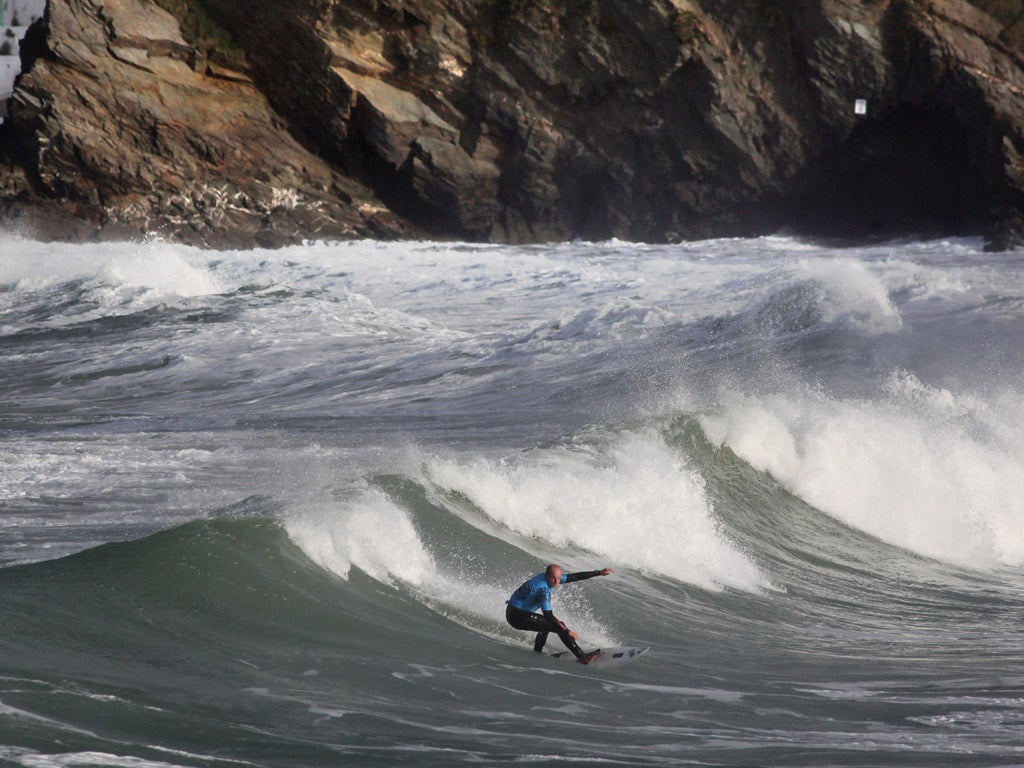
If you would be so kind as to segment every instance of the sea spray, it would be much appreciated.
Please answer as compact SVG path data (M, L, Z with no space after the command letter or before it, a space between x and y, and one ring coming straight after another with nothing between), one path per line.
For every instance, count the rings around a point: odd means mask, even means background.
M873 536L922 555L977 569L1024 564L1024 535L1018 523L1024 516L1024 445L995 441L986 421L993 420L990 413L978 411L977 397L922 385L915 377L895 373L875 399L838 399L810 388L772 396L740 396L699 419L711 442L727 446L755 468L769 473L780 483L809 504ZM1002 413L994 422L1022 424L1020 411Z
M286 527L291 537L313 561L346 579L352 567L357 567L371 577L386 583L393 583L398 580L420 587L436 570L436 566L423 546L409 517L383 491L369 488L355 493L348 501L323 508L292 513L286 521Z
M344 579L349 579L353 568L381 583L409 592L441 614L506 642L522 639L504 624L504 602L518 583L514 578L501 582L491 575L503 563L497 562L474 565L480 558L468 545L453 542L446 552L434 551L419 529L414 513L385 490L364 483L347 491L344 499L290 508L285 515L285 527L291 539L315 563ZM614 642L606 627L594 616L586 599L571 595L560 603L559 614L593 644ZM531 567L542 568L544 563L539 560Z
M18 765L268 765L292 767L550 764L864 766L1017 765L1023 757L1019 668L1024 668L1020 558L1024 264L1021 254L985 255L977 241L898 243L838 250L776 237L659 246L612 242L518 247L444 243L322 243L273 251L206 251L162 244L52 245L0 237L0 615L0 758ZM530 636L504 624L504 599L549 561L579 570L611 565L615 574L558 590L555 610L586 642L651 645L638 663L604 673L534 655Z
M145 292L153 301L165 297L193 297L218 293L225 288L207 267L209 259L202 251L155 241L120 247L97 244L74 245L59 243L41 243L13 239L8 236L0 241L6 253L0 267L0 285L14 286L18 290L36 290L73 281L89 284L97 291L104 289L112 300L101 307L112 308L122 302L117 300L133 289Z
M426 471L433 482L466 495L493 520L522 536L535 537L562 549L581 549L613 563L713 589L725 587L754 590L767 585L757 566L729 541L718 524L699 475L687 465L685 458L671 450L657 431L647 430L637 433L625 432L606 441L540 449L502 460L432 461Z
M865 333L876 334L897 332L902 326L902 319L881 276L872 271L870 267L853 259L831 258L804 259L798 264L796 275L817 284L820 291L817 300L823 322L832 325L839 324Z

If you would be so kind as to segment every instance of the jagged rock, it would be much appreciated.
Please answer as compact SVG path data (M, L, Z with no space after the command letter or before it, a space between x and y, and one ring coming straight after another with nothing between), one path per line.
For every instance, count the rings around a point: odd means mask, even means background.
M383 227L369 224L352 200L375 200L374 196L303 148L289 133L253 84L194 71L195 51L182 39L176 18L146 0L57 0L48 4L45 20L25 42L31 57L10 104L10 128L37 197L22 224L45 234L49 223L65 216L39 214L49 206L73 211L90 223L90 235L158 234L192 243L281 243L309 237L350 237L377 234ZM383 231L397 234L415 232L393 216Z
M992 232L991 245L1013 244L1024 212L1024 86L1017 14L999 5L990 15L964 0L642 0L299 0L286 6L261 0L204 0L203 5L244 50L248 70L229 70L183 38L178 21L146 0L49 0L47 15L26 41L28 65L11 105L9 165L21 169L0 187L8 208L54 205L92 222L99 232L153 231L191 242L284 243L311 237L421 236L521 242L581 237L656 240L762 233L782 228L813 235L859 238L914 233Z

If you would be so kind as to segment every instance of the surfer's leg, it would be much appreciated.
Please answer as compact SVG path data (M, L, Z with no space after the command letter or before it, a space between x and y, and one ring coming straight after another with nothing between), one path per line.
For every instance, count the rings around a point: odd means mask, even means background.
M535 641L534 650L541 651L546 641L548 632L556 632L563 643L578 659L585 655L571 636L567 628L549 621L545 616L521 610L508 604L506 611L506 620L514 629L539 632Z
M578 659L583 657L585 655L576 642L571 636L569 630L562 627L557 627L555 631L557 631L559 637L563 643Z
M578 647L574 651L575 642L568 636L568 631L549 621L545 616L521 610L509 605L506 610L506 620L515 629L537 632L533 649L537 652L542 652L546 642L549 632L556 631L565 643L567 641L573 645L566 645L579 657Z
M509 625L516 629L521 630L537 632L545 632L558 630L556 626L548 620L545 616L526 611L521 610L510 605L506 607L506 619Z

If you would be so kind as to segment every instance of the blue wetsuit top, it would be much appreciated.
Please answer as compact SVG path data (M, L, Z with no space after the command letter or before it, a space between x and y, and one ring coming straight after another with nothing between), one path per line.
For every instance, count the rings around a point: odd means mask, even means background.
M544 572L534 576L524 583L512 594L507 603L517 609L529 612L535 612L539 609L550 617L552 609L551 605L552 589L547 583ZM601 571L587 571L568 574L563 572L560 580L562 584L591 578L601 575Z
M529 612L535 612L539 609L544 612L552 612L551 602L552 588L547 584L545 573L541 572L524 583L515 591L507 602L514 607ZM566 583L569 576L563 572L560 583Z

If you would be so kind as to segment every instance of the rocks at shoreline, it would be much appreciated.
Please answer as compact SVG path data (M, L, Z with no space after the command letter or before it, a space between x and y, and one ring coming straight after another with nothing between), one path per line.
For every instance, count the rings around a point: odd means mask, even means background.
M717 0L300 0L286 7L261 0L202 0L202 8L239 48L230 55L183 37L181 20L148 0L49 0L46 15L22 42L23 71L10 104L0 174L0 222L35 236L67 239L161 237L213 247L286 244L308 239L425 237L503 242L617 238L655 241L787 231L819 237L864 238L909 234L988 233L992 247L1015 247L1024 232L1024 74L1013 27L962 0L754 0L746 4Z

